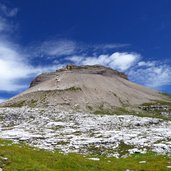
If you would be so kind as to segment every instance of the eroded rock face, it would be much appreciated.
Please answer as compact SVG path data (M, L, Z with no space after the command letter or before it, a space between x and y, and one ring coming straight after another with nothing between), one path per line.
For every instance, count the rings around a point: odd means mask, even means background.
M73 72L85 74L97 74L110 77L116 76L116 75L122 78L127 79L128 79L128 76L125 74L121 72L114 70L110 68L98 65L90 66L86 65L86 66L67 65L67 66L61 69L57 70L55 71L57 72L45 73L44 73L38 76L31 82L30 87L32 87L38 84L48 80L58 75L58 73L65 72Z

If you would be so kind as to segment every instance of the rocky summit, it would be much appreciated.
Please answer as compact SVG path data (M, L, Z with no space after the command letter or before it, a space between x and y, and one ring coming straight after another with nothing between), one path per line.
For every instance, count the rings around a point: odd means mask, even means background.
M167 154L171 153L171 123L170 119L171 107L171 99L170 95L164 94L154 90L141 86L129 81L128 77L125 74L109 68L97 65L93 66L83 66L67 65L66 67L51 73L45 73L38 76L31 82L29 89L13 98L1 104L0 111L0 138L11 139L15 142L25 142L35 147L51 150L59 150L65 153L73 152L85 154L97 154L118 157L124 157L134 153L145 153L148 151L153 151L158 153Z

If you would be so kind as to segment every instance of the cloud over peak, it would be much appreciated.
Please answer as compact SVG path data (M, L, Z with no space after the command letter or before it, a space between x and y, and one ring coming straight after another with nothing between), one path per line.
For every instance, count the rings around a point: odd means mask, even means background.
M78 64L89 65L94 65L96 64L110 66L108 67L114 68L119 70L124 71L128 69L134 65L140 58L140 55L135 53L121 52L114 52L114 53L110 55L106 54L104 54L97 56L85 57L87 56L73 56L68 58L70 61Z

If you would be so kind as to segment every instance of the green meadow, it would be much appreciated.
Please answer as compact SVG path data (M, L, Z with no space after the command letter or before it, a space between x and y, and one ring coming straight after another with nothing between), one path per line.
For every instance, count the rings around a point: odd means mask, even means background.
M0 167L5 171L116 171L132 170L145 171L160 171L171 170L169 167L171 164L171 157L162 155L158 155L149 151L147 154L135 154L130 156L126 158L119 158L119 159L112 157L108 158L104 156L98 156L99 160L97 161L89 159L96 156L91 156L80 154L63 154L57 151L55 152L37 149L26 145L27 144L14 144L10 141L0 139Z

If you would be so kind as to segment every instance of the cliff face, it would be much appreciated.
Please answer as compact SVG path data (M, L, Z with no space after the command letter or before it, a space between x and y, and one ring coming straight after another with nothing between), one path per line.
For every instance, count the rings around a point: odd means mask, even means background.
M97 74L99 75L111 77L118 76L127 80L128 80L128 76L125 74L121 72L114 70L110 68L98 65L90 66L88 65L84 66L68 65L67 66L59 70L56 70L56 72L46 73L44 73L38 76L31 82L30 87L32 87L45 81L49 80L55 76L56 75L63 72L69 72L83 74Z

